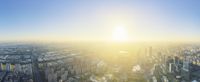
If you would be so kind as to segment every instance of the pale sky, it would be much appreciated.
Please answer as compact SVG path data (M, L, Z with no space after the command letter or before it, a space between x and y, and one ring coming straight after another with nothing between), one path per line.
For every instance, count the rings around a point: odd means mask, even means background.
M112 37L112 33L116 27L121 26L126 30L128 35L129 39L134 40L171 40L169 41L177 40L181 40L196 41L200 40L200 0L0 0L0 40L4 41L5 40L73 40L71 39L80 40L107 40Z

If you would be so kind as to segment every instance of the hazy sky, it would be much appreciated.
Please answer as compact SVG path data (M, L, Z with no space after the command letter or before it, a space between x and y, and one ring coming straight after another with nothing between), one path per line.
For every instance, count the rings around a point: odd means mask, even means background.
M128 32L130 38L134 40L173 40L177 39L182 40L182 39L192 41L200 40L200 0L0 0L0 40L47 40L45 39L54 40L68 40L73 39L84 40L105 40L111 38L112 32L117 26L122 25Z

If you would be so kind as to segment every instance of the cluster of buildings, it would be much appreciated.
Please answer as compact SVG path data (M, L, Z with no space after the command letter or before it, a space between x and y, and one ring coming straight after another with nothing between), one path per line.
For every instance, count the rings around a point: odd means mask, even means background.
M46 45L26 44L17 44L13 45L0 45L0 82L130 82L134 81L139 82L200 82L200 46L187 46L165 47L167 48L159 47L155 47L157 48L151 47L145 48L143 51L139 50L136 56L131 55L126 51L120 51L119 55L115 55L116 62L112 63L109 63L100 58L96 57L92 57L86 54L82 54L82 53L72 49L73 48L58 47Z
M167 49L166 51L160 52L156 54L152 55L153 56L155 57L153 61L154 61L153 65L154 65L152 69L151 70L151 74L148 76L150 77L149 80L151 82L199 82L200 80L200 67L199 62L200 56L200 47L192 46L182 46L180 47Z
M84 55L77 51L70 49L62 48L52 47L41 45L24 45L19 44L21 45L8 45L0 46L0 82L87 82L90 80L89 78L91 74L97 71L97 65L100 61L99 59L95 58L87 57L87 55Z
M44 79L48 82L74 82L72 81L79 82L86 82L90 79L88 79L91 74L97 71L97 69L96 71L97 66L96 64L100 61L94 60L87 60L81 56L75 56L77 57L67 59L63 61L53 62L44 63L47 65L42 64L44 65L41 65L46 68L44 71L45 75Z
M8 44L4 45L2 44L0 47L0 73L1 71L0 76L0 82L33 82L31 74L32 74L31 58L29 57L31 57L27 52L29 48L26 47L28 46L23 46L20 48L17 47L19 46L12 46ZM24 51L23 53L21 52ZM28 55L23 55L26 54Z

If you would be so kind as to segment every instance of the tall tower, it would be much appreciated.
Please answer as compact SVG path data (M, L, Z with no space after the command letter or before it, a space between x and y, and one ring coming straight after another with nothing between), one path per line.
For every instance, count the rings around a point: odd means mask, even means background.
M10 63L6 63L6 71L10 71L10 68L11 64Z
M189 57L186 56L183 62L183 70L188 71L189 71Z
M187 56L186 55L183 61L183 65L181 73L181 76L185 79L183 80L189 81L190 79L190 74L189 61L189 57Z
M3 65L4 64L0 63L0 71L4 70L3 69Z
M150 46L149 49L149 56L152 56L152 46Z
M146 47L144 50L144 56L148 56L148 49Z

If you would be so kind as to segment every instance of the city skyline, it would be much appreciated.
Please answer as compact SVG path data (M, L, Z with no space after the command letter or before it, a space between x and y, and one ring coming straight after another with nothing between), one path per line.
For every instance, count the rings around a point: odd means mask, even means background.
M135 1L127 0L109 0L111 1L103 0L94 0L96 1L88 0L83 1L81 0L75 0L71 1L67 0L66 1L62 0L58 1L48 0L36 0L32 1L20 0L2 0L0 3L0 41L5 41L9 40L16 41L32 40L63 41L71 40L102 41L107 41L113 38L117 40L116 35L121 37L120 39L125 39L125 37L130 41L200 41L199 24L200 20L200 9L200 1L196 0L191 1L185 0L170 0L166 1L154 0L149 1L145 0L133 0ZM119 26L123 28L126 32L122 38L120 33L114 35L112 34Z

